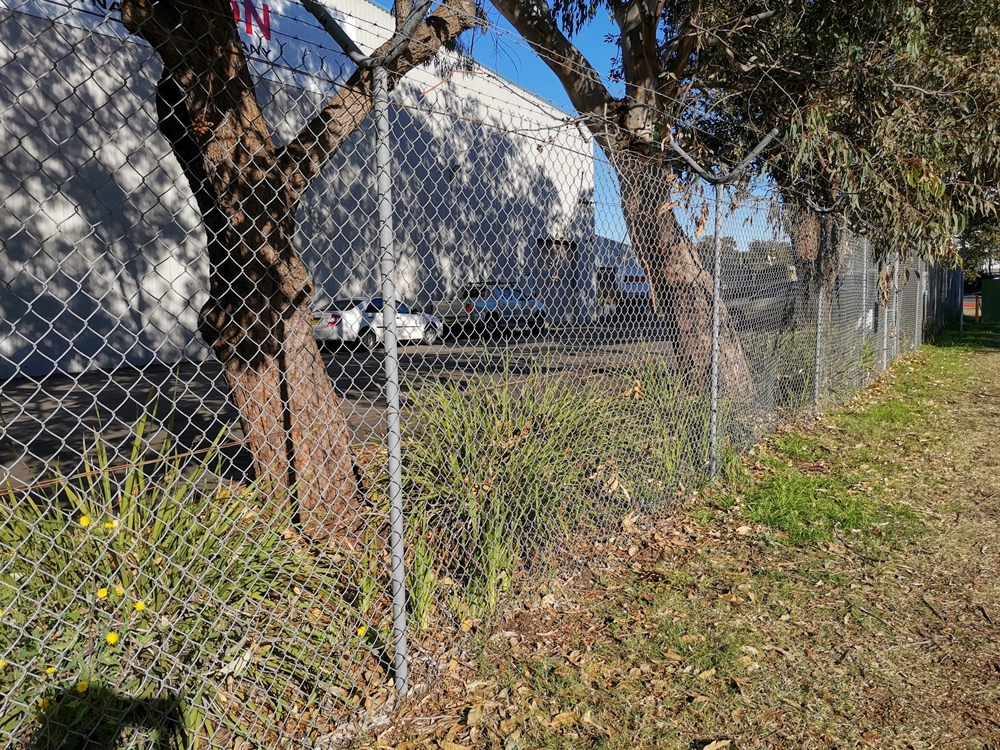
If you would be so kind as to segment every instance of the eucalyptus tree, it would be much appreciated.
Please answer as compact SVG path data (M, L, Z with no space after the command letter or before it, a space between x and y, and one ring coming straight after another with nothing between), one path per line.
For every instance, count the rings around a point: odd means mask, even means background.
M347 423L312 332L310 306L314 288L309 271L294 248L297 208L304 193L348 137L365 119L373 107L371 70L359 68L288 143L277 143L261 110L229 0L121 0L121 20L128 31L148 42L164 65L156 91L159 130L168 141L195 198L204 223L210 267L210 295L200 314L200 331L222 365L259 478L275 496L291 502L306 532L316 538L333 536L346 543L360 507ZM472 0L455 0L421 16L414 28L409 3L399 2L395 34L376 54L392 47L397 54L388 67L390 87L476 23L476 9ZM430 3L422 3L417 12L425 14Z
M813 245L816 261L834 269L838 258L821 258L814 248L828 245L821 236L850 223L876 237L883 252L900 247L915 248L926 255L949 258L968 211L994 212L990 188L998 174L997 114L999 110L997 8L993 3L919 0L550 0L489 0L555 73L572 103L617 172L626 222L634 247L650 279L656 308L674 325L680 361L700 373L707 365L712 280L673 210L681 185L691 178L667 143L674 138L692 155L735 164L774 126L781 130L781 148L770 150L764 169L778 185L786 206L835 208L829 219L801 222L797 239ZM599 14L607 14L616 25L619 54L610 71L598 72L571 39ZM728 388L746 388L748 377L744 356L728 315L722 314L723 379ZM624 84L624 96L613 95L608 80Z

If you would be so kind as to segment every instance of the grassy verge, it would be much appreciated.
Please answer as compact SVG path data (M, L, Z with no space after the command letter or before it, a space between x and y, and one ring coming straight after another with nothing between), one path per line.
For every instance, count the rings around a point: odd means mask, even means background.
M146 456L145 418L136 425L132 455L116 473L110 449L95 434L82 475L68 478L56 474L28 491L7 489L0 497L0 688L10 699L0 707L0 739L39 749L68 745L91 733L113 746L121 735L145 728L180 746L258 744L311 740L359 717L378 715L392 698L390 576L385 448L362 455L371 506L356 550L325 550L306 543L295 530L287 500L253 484L231 486L219 479L214 454L191 460ZM549 373L539 365L517 378L507 369L498 377L457 385L428 385L410 393L413 426L404 445L408 589L416 675L494 613L520 579L550 577L567 539L601 535L621 509L654 500L702 470L706 419L700 400L652 353L639 364L594 377Z
M389 690L377 684L386 673L387 611L361 554L335 566L304 544L292 528L286 501L253 485L232 487L211 473L218 459L211 454L189 465L181 458L143 460L144 420L137 425L130 467L123 477L109 469L113 459L106 445L95 435L85 474L74 478L54 477L51 483L26 493L7 487L0 495L0 605L4 614L0 626L0 736L9 747L54 748L85 746L117 747L139 730L163 747L222 746L253 742L276 743L281 733L298 737L355 716L365 701L388 700Z
M903 362L857 399L816 423L782 429L731 470L726 484L703 492L671 518L620 517L603 543L579 545L580 574L538 586L505 610L500 626L477 640L464 663L455 660L438 689L415 701L396 726L367 743L394 748L541 748L908 747L997 747L1000 731L995 709L1000 703L1000 551L994 541L1000 506L1000 458L993 444L1000 431L1000 339L996 330L968 327L962 345L950 334Z

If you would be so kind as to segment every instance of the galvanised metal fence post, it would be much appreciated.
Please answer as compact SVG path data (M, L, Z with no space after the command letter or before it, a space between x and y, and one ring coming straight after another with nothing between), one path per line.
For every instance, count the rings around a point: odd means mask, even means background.
M401 455L401 428L398 359L394 240L392 217L390 128L387 74L386 68L380 65L372 69L374 86L374 110L376 141L375 165L377 189L379 247L381 255L381 288L385 326L384 341L384 357L388 467L388 490L390 505L391 589L393 616L393 663L396 691L404 696L408 688L404 529L402 499Z
M820 410L821 390L822 332L822 323L824 312L824 294L826 283L824 274L820 275L817 303L815 354L814 379L814 413L818 414ZM845 196L839 195L832 205L822 207L807 198L807 204L811 210L822 216L829 216L839 209L843 202ZM820 243L826 243L831 242L831 229L824 219L824 228L821 232ZM829 247L821 249L829 250ZM820 257L824 256L821 251Z
M964 337L964 263L966 244L963 236L959 238L960 251L959 256L960 262L955 270L957 279L955 283L957 288L959 321L959 340L962 341Z
M821 392L821 382L822 340L822 325L824 310L824 299L825 285L823 279L820 277L817 301L816 333L815 342L814 392L814 413L818 414L820 410Z
M762 139L748 156L737 167L720 177L714 175L703 168L673 140L670 141L673 148L706 182L715 186L715 244L711 354L710 419L709 452L709 469L710 479L714 480L718 471L718 423L719 341L721 330L721 207L724 185L736 179L757 157L771 140L778 135L778 129L774 128Z
M893 362L899 357L899 315L900 291L898 282L899 276L900 257L897 251L894 261L892 295L893 293Z
M862 245L862 294L861 317L861 338L859 351L861 360L859 368L859 385L864 385L869 380L864 364L865 342L867 341L868 323L867 309L868 299L868 240L863 238L861 243Z
M880 300L882 307L882 335L883 339L882 350L882 371L887 370L888 366L889 332L889 308L891 301L891 290L886 290L884 302Z
M915 319L914 344L914 350L919 349L922 344L923 316L926 312L926 305L923 304L923 272L922 259L918 257L917 262L917 292L914 311Z
M401 449L401 427L397 323L396 268L394 245L389 107L387 65L404 50L407 42L429 6L431 0L421 0L413 5L407 17L397 29L388 48L377 58L365 56L349 34L345 32L329 10L316 0L303 0L303 4L317 19L354 63L371 71L373 88L373 114L375 122L375 164L377 199L378 240L380 254L382 312L385 329L383 338L386 410L386 433L388 484L390 512L391 589L393 621L393 660L394 686L399 696L404 696L409 688L406 608L405 539L402 494Z
M715 220L714 225L715 239L713 271L714 275L712 316L710 420L710 476L714 480L718 467L718 401L719 379L719 345L721 305L721 264L722 248L721 225L721 208L723 192L723 182L715 183Z

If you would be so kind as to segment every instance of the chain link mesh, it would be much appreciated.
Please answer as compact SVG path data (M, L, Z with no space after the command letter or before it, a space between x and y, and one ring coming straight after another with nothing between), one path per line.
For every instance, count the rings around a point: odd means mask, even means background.
M241 137L213 142L244 159L239 176L204 173L184 149L226 120L174 98L159 54L123 29L117 4L1 0L0 117L2 123L0 297L0 514L0 738L10 746L335 747L353 731L380 726L397 702L391 585L405 585L410 687L419 690L447 666L456 646L527 579L565 569L582 539L606 537L635 514L665 511L708 476L710 412L717 409L723 461L744 450L776 423L842 402L959 312L962 272L895 257L846 231L822 240L816 217L792 210L767 186L727 191L720 212L721 290L717 402L710 396L715 207L707 185L682 186L653 161L620 155L610 162L582 122L449 49L395 81L390 110L395 291L400 303L395 319L382 304L371 109L344 96L356 122L334 142L309 146L330 99L351 90L355 70L304 9L233 2L254 107ZM398 357L402 395L403 566L391 559L385 357ZM392 16L363 2L344 2L335 14L357 43L368 52L393 35ZM821 241L839 242L839 273L829 277L814 271ZM309 157L286 169L295 154L274 144L300 144Z

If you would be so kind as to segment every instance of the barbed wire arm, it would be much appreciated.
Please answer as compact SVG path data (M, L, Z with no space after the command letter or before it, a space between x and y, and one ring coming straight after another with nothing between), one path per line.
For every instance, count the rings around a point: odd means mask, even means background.
M364 67L370 58L364 54L353 40L343 29L326 7L315 0L302 0L304 8L313 15L324 29L334 40L349 59L360 67Z
M845 194L840 192L833 204L826 206L820 206L814 202L811 198L807 197L805 199L807 206L816 213L821 214L831 214L839 210L843 205L845 198Z
M378 65L389 65L401 54L424 17L431 4L431 0L421 0L421 2L410 10L405 19L397 30L388 47L382 55L376 59Z
M379 65L388 65L400 55L424 17L431 4L431 0L423 0L416 6L409 9L403 18L397 17L397 27L388 46L381 55L368 56L364 54L326 7L315 0L302 0L304 6L317 20L323 28L334 40L351 61L361 68L369 68Z
M727 183L738 177L762 152L765 147L778 135L778 128L773 128L757 145L746 158L733 169L720 176L716 176L702 167L672 138L667 139L671 146L698 175L707 182L714 185Z

